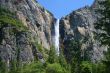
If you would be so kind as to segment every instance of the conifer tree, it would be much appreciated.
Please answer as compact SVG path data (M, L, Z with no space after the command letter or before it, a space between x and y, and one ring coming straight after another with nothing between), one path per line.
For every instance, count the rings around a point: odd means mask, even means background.
M49 53L48 61L50 64L54 63L58 61L57 58L58 58L56 54L55 49L54 47L51 47Z

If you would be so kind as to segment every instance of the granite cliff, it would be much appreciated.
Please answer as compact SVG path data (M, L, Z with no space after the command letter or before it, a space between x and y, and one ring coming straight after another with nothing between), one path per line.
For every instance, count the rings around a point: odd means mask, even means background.
M61 18L60 23L60 37L61 35L60 39L61 38L60 42L62 43L61 45L61 49L63 45L65 55L66 55L67 60L69 56L69 52L66 52L69 50L68 45L69 45L68 43L72 40L74 41L75 40L79 41L81 44L81 49L80 47L79 51L80 49L82 54L81 55L82 57L86 57L86 59L88 59L93 62L96 62L101 60L99 59L103 59L104 50L105 52L107 48L104 46L100 46L100 42L95 39L94 36L95 36L94 32L100 32L94 28L94 24L97 20L98 17L100 17L100 15L98 15L97 10L100 6L100 4L98 2L102 1L100 0L95 0L95 1L92 6L86 6L75 11L74 11L68 15L64 17Z
M47 58L48 56L48 52L50 48L53 44L52 39L53 41L54 33L54 29L53 25L56 21L56 20L52 13L51 13L40 5L39 4L36 0L0 0L0 58L8 64L12 60L18 60L21 62L29 62L33 61L35 57L43 56L42 55L43 53L44 58ZM84 7L79 9L60 19L60 47L63 48L64 48L64 53L66 58L68 59L69 55L68 57L69 52L66 50L70 49L68 47L69 44L66 42L70 42L72 40L77 40L81 42L82 43L80 51L81 50L85 52L85 54L81 56L87 56L88 59L94 62L98 61L103 58L103 54L105 47L106 46L100 46L100 42L94 39L94 32L98 32L98 31L94 29L94 24L99 16L96 11L99 6L98 1L100 1L101 0L96 0L92 6L91 7L87 6Z
M41 50L49 50L52 44L51 38L52 38L51 34L53 25L51 24L54 24L55 20L54 16L48 11L38 4L38 2L34 0L0 0L0 58L7 63L8 63L12 60L16 59L22 62L29 62L34 60L34 57L39 56L38 54L41 54ZM46 57L46 52L44 52L44 53Z

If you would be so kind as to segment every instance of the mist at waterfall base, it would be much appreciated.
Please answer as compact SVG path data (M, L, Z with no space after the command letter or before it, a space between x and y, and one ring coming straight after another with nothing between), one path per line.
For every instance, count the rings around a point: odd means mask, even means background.
M54 23L55 33L55 37L54 35L55 42L54 40L55 43L55 47L56 53L59 57L60 50L59 52L59 20L58 18L55 24Z

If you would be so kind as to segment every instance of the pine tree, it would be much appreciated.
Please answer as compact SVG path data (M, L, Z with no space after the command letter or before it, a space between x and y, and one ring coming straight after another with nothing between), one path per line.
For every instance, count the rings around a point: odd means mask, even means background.
M81 55L81 44L79 40L70 40L68 44L70 45L66 46L69 48L65 51L68 53L67 57L68 63L72 64L71 65L71 73L80 73L80 65L82 60Z
M70 68L70 64L68 64L63 53L63 51L64 50L60 49L60 53L58 59L59 57L59 63L63 69L64 71L64 73L71 73L70 70L71 72Z
M58 60L57 61L58 58L56 54L55 49L54 47L51 47L49 53L48 62L51 64L57 62Z

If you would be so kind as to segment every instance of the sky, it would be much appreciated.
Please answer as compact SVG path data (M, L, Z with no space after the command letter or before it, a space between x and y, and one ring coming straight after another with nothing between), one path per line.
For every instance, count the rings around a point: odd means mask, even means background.
M59 19L64 16L70 13L74 10L76 10L87 5L91 6L93 4L94 0L37 0L41 5L52 13L55 17Z

